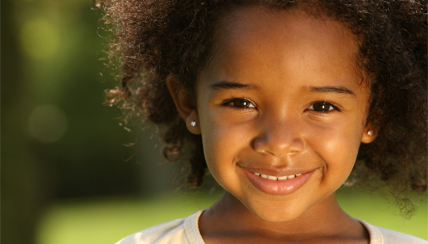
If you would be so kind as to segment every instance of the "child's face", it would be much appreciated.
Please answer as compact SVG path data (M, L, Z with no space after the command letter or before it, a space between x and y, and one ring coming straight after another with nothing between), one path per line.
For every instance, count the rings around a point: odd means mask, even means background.
M208 68L200 73L196 87L197 109L188 115L198 122L202 137L205 156L210 172L221 186L238 199L254 214L262 219L273 222L280 222L295 219L328 197L334 197L333 193L346 179L353 168L361 141L370 143L371 139L366 133L365 122L369 98L369 90L356 68L357 43L352 33L342 25L336 22L313 18L299 11L268 12L260 8L239 8L232 13L217 31L213 59ZM256 174L277 177L292 176L285 180L272 180L263 178Z

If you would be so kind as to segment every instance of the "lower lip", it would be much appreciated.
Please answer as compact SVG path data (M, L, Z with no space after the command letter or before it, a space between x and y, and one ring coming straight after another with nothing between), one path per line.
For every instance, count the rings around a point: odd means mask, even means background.
M291 179L283 180L276 180L276 181L263 178L247 170L243 169L243 171L251 183L257 188L261 191L267 194L274 195L287 195L292 193L296 191L304 185L308 181L315 171L315 170L303 174L297 177Z

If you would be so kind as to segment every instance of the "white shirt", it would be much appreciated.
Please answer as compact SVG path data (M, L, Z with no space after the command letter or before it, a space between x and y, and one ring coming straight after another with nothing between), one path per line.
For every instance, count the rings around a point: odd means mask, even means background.
M179 219L178 219L158 225L154 226L131 235L123 239L115 244L205 244L199 231L198 224L199 217L203 211L199 211L188 217ZM371 225L365 221L357 220L361 222L368 231L370 236L370 244L428 244L428 242L419 238L391 230Z

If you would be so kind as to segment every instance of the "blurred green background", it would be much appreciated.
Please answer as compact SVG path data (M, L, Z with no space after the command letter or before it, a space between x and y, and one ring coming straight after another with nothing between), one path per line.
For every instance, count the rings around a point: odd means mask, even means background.
M2 31L1 93L2 109L2 163L1 180L2 232L1 239L3 244L23 244L114 243L123 237L151 225L188 215L213 203L218 197L219 191L207 186L198 192L178 191L179 166L165 162L160 155L161 145L149 131L130 131L120 120L121 112L104 105L104 90L115 87L120 82L114 81L100 59L104 56L102 52L108 33L100 29L101 13L90 0L4 0L1 7ZM427 239L427 206L426 201L420 206L418 212L409 220L401 218L393 206L385 205L383 198L356 192L344 191L338 194L341 205L353 216L364 219L376 224L408 233Z

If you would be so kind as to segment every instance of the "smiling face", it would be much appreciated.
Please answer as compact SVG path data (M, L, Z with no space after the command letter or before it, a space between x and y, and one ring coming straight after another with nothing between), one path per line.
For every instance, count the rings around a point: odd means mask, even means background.
M196 109L190 109L183 116L188 122L197 121L197 127L188 126L192 133L201 133L206 161L211 174L222 187L241 202L253 214L264 220L272 222L283 222L297 218L325 198L332 197L336 189L341 186L352 170L361 141L368 142L372 140L365 127L366 111L368 107L369 91L356 67L357 43L352 33L338 22L314 18L298 10L286 11L269 11L262 8L246 7L233 10L217 30L215 44L215 53L207 68L201 71L195 88L197 100Z

